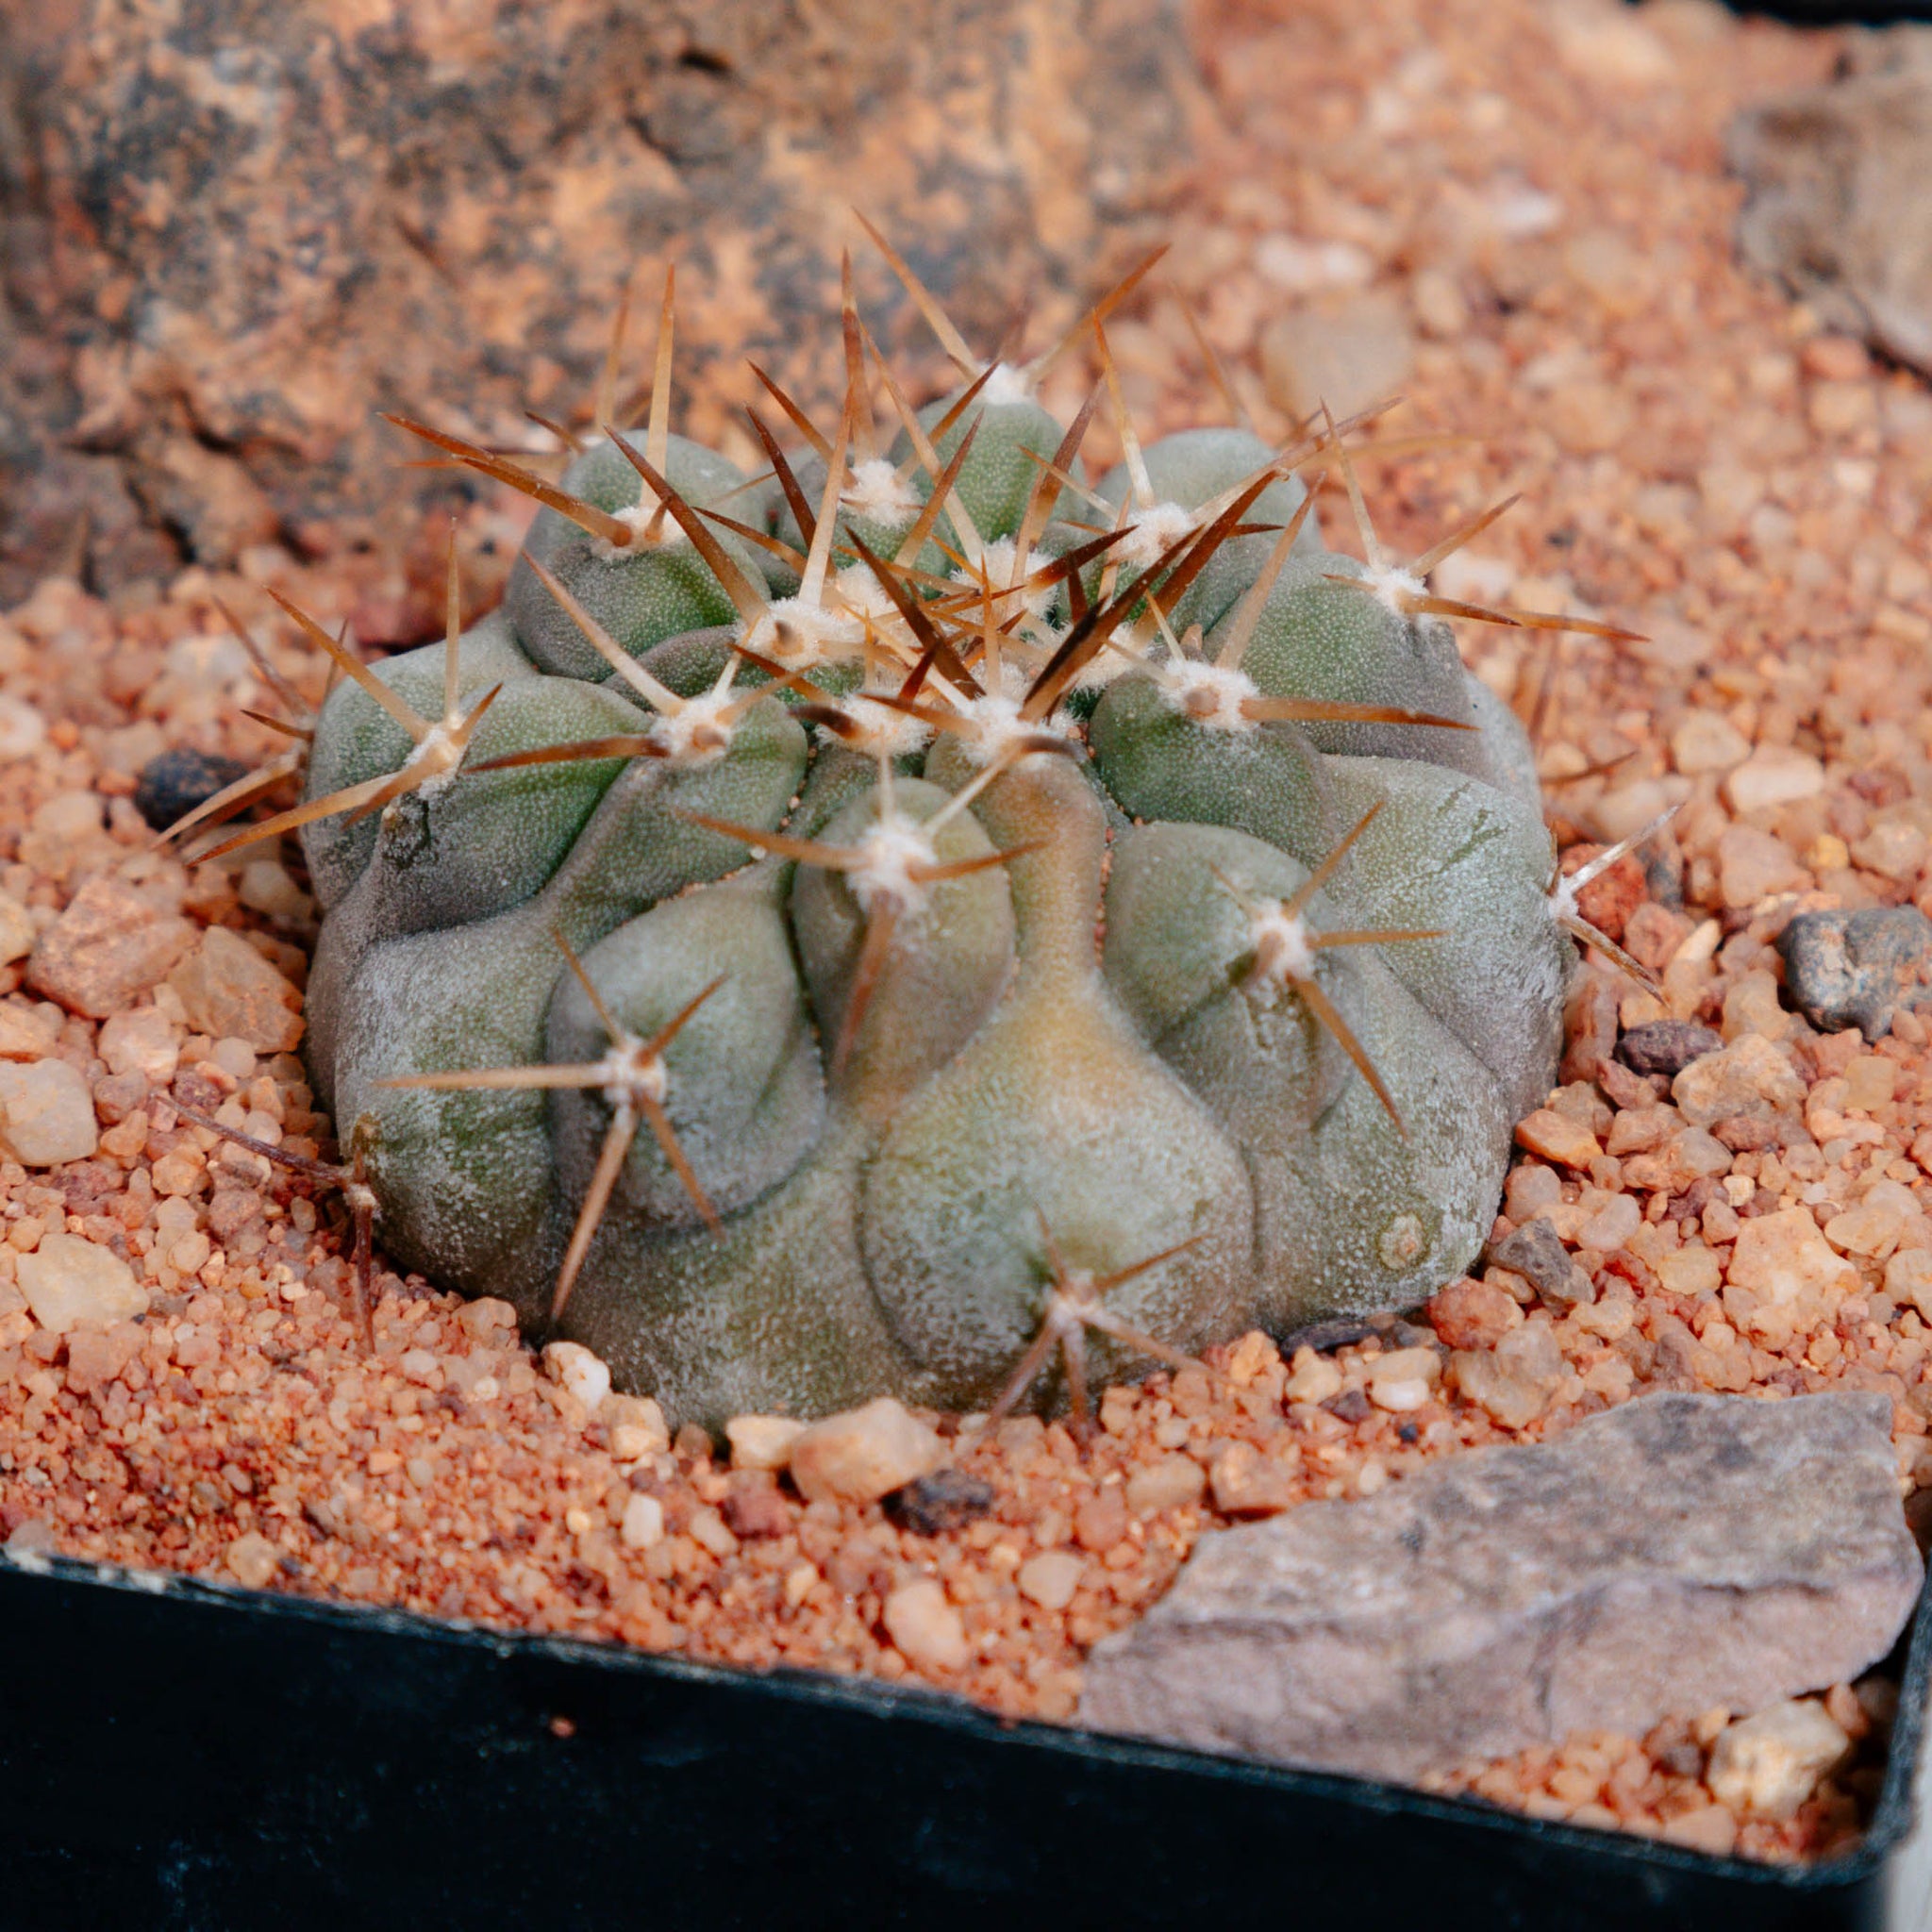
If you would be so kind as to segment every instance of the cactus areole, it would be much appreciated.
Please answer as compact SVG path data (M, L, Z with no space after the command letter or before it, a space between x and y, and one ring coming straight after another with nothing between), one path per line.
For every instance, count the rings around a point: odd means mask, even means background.
M512 1301L529 1330L582 1341L678 1422L774 1410L809 1418L885 1393L948 1410L1063 1406L1086 1386L1241 1333L1412 1306L1473 1261L1494 1214L1514 1124L1553 1081L1578 917L1555 871L1525 732L1463 667L1444 614L1559 624L1444 604L1424 580L1453 540L1405 568L1382 556L1333 421L1277 449L1242 428L1198 428L1141 446L1124 409L1098 314L1064 343L1097 351L1103 378L1071 427L1035 400L1044 363L979 365L919 290L962 375L954 394L915 410L847 299L845 405L828 430L779 396L804 442L792 455L758 416L764 477L669 432L669 292L649 424L603 432L546 475L409 423L470 470L524 487L542 502L501 608L463 629L452 574L449 638L340 681L316 719L301 806L266 824L300 830L325 916L309 989L310 1064L346 1144L354 1131L389 1254L447 1287ZM1346 480L1364 558L1324 549L1300 471ZM1079 453L1092 413L1110 406L1124 463L1092 479Z

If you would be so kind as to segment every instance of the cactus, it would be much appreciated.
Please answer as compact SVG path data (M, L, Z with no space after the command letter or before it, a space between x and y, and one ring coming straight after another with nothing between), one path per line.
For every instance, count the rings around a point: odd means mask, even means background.
M447 639L370 668L288 606L346 674L315 719L303 803L211 848L299 829L325 916L309 989L309 1052L320 1092L363 1151L386 1251L444 1285L509 1298L529 1328L581 1341L679 1420L837 1410L880 1392L955 1410L1082 1401L1090 1374L1116 1377L1241 1332L1413 1305L1473 1260L1494 1213L1513 1124L1551 1084L1577 932L1574 880L1557 884L1525 734L1461 664L1445 617L1569 625L1433 597L1427 572L1487 515L1404 569L1383 555L1333 421L1276 450L1244 428L1195 429L1141 447L1106 348L1105 305L1071 339L1098 346L1103 378L1072 426L1041 408L1033 365L980 364L901 260L890 256L961 369L961 390L915 410L846 298L844 409L829 434L767 382L808 446L791 457L757 411L768 478L670 434L670 288L647 425L581 450L559 480L403 418L454 460L542 503L501 609L463 628L453 557ZM1357 513L1363 559L1324 549L1299 470L1339 468ZM1124 459L1090 484L1078 450L1105 396Z

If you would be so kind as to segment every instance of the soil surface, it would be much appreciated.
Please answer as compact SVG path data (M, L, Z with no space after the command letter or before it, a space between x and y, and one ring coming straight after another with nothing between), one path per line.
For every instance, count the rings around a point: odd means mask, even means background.
M1463 1447L1543 1438L1652 1389L1710 1389L1768 1398L1846 1386L1890 1396L1901 1488L1915 1524L1932 1515L1932 1063L1926 1024L1907 1009L1883 1040L1817 1031L1792 1009L1776 936L1801 911L1932 905L1931 395L1735 268L1722 135L1738 106L1825 75L1838 41L1693 5L1219 4L1195 23L1212 108L1169 215L1168 285L1109 328L1143 435L1224 408L1174 289L1192 303L1245 408L1278 429L1316 384L1338 406L1400 389L1362 463L1380 541L1408 556L1511 491L1525 499L1436 574L1443 595L1589 611L1645 635L1639 645L1468 625L1469 663L1537 725L1551 812L1572 864L1678 804L1669 828L1588 890L1586 911L1662 978L1659 998L1594 959L1578 982L1561 1085L1524 1126L1495 1240L1541 1217L1572 1259L1543 1286L1499 1263L1407 1318L1282 1348L1257 1334L1103 1398L1092 1441L1024 1418L979 1436L935 1417L970 1484L934 1509L815 1501L636 1401L591 1408L520 1344L500 1304L465 1304L378 1267L372 1345L358 1324L339 1200L182 1118L189 1107L305 1157L334 1156L295 1049L313 908L291 844L192 871L158 851L133 803L136 774L168 745L265 761L286 743L239 714L268 697L214 608L221 596L311 693L323 674L272 612L270 583L333 625L372 595L353 558L306 563L274 544L97 596L55 575L0 620L0 1058L35 1075L34 1158L0 1162L0 1524L13 1545L732 1660L924 1678L1012 1715L1069 1716L1087 1649L1162 1591L1202 1531L1307 1498L1367 1494ZM1645 1738L1588 1737L1448 1780L1496 1803L1770 1859L1816 1856L1849 1842L1875 1792L1888 1703L1874 1681L1825 1694L1857 1753L1787 1821L1723 1803L1706 1775L1731 1712L1684 1712ZM1676 1075L1630 1031L1674 1020L1711 1028L1724 1051ZM97 1296L107 1324L59 1333L48 1282ZM475 513L508 554L527 518L507 496ZM70 1241L110 1252L128 1278L79 1266ZM1343 499L1322 507L1330 542L1356 546Z

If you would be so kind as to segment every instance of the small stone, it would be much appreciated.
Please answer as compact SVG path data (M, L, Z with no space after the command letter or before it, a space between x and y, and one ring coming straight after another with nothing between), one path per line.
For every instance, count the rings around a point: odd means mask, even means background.
M1260 354L1264 385L1271 400L1299 418L1314 412L1325 402L1338 417L1348 415L1384 399L1407 379L1414 364L1414 341L1401 305L1386 291L1356 290L1314 297L1274 319L1262 332Z
M1491 1247L1490 1256L1492 1261L1529 1281L1546 1301L1565 1307L1594 1299L1594 1286L1570 1255L1555 1227L1547 1219L1531 1220Z
M1850 847L1850 856L1861 867L1903 885L1915 881L1923 868L1928 847L1927 836L1916 824L1896 817L1883 819L1874 824L1870 832Z
M179 1061L181 1030L154 1006L114 1014L103 1024L97 1039L97 1050L112 1074L139 1074L155 1087L165 1088L173 1083Z
M1667 1842L1719 1857L1727 1857L1734 1852L1739 1829L1737 1817L1723 1804L1709 1802L1663 1821L1658 1835Z
M1728 1725L1712 1746L1705 1781L1716 1798L1735 1810L1777 1821L1790 1820L1815 1790L1820 1781L1846 1757L1853 1741L1816 1698L1785 1701Z
M721 1561L736 1554L740 1547L739 1539L717 1508L707 1506L693 1511L687 1532L693 1541Z
M1652 1265L1665 1290L1672 1294L1687 1297L1714 1292L1720 1288L1723 1277L1720 1260L1716 1253L1700 1241L1692 1241L1658 1256Z
M0 966L8 965L26 956L32 949L36 937L36 929L26 908L9 895L0 893Z
M1757 969L1743 974L1725 991L1722 1010L1724 1039L1729 1042L1747 1033L1757 1032L1773 1041L1785 1039L1791 1029L1791 1017L1781 1005L1777 980L1768 970Z
M1916 1009L1932 1002L1932 921L1914 907L1799 913L1788 923L1777 941L1790 997L1817 1028L1837 1032L1856 1024L1871 1041L1889 1034L1900 1008Z
M160 753L144 766L137 779L134 794L135 808L153 830L162 831L247 774L248 767L231 758L208 756L181 746Z
M1129 1533L1130 1522L1122 1484L1110 1480L1089 1496L1075 1510L1074 1527L1074 1539L1081 1548L1091 1554L1102 1555L1118 1545Z
M1430 1300L1425 1310L1437 1336L1453 1350L1489 1349L1524 1321L1523 1312L1511 1296L1493 1284L1464 1277L1448 1284Z
M835 1499L863 1503L875 1501L942 1466L946 1459L945 1444L929 1426L916 1419L895 1399L883 1396L863 1407L828 1417L807 1427L792 1442L790 1467L793 1481L807 1500Z
M787 1468L792 1445L807 1425L798 1420L779 1416L742 1415L727 1421L724 1430L733 1469L776 1472Z
M1915 1247L1895 1252L1886 1265L1885 1285L1887 1293L1896 1300L1909 1302L1919 1312L1923 1319L1932 1323L1932 1248Z
M51 1525L38 1518L28 1518L18 1525L7 1538L2 1547L14 1558L55 1556L59 1554L58 1541Z
M85 1239L62 1233L47 1233L31 1255L22 1255L17 1263L18 1284L41 1327L59 1336L82 1327L105 1329L145 1314L149 1304L148 1291L138 1283L129 1266L109 1250Z
M185 919L159 911L134 888L105 874L86 881L60 917L40 936L27 967L26 983L32 991L87 1017L101 1019L120 1010L155 986L194 943L194 926Z
M1848 1291L1857 1285L1856 1270L1833 1251L1807 1208L1798 1206L1745 1221L1738 1233L1727 1273L1730 1283L1760 1292L1775 1306L1784 1306L1804 1297L1816 1297L1837 1288Z
M1842 1076L1846 1083L1844 1107L1869 1111L1891 1102L1895 1094L1898 1069L1895 1062L1880 1055L1861 1055L1854 1058L1845 1067Z
M92 1094L83 1074L66 1061L49 1058L23 1064L0 1061L0 1150L25 1166L42 1168L84 1158L96 1152L98 1134Z
M1514 1135L1519 1145L1539 1158L1578 1170L1587 1169L1591 1161L1602 1157L1603 1148L1587 1127L1548 1108L1536 1109L1518 1124Z
M599 1407L596 1419L606 1426L610 1453L619 1462L631 1463L669 1451L672 1439L661 1408L654 1398L611 1393Z
M1794 1108L1804 1101L1806 1091L1803 1079L1776 1046L1756 1035L1746 1035L1729 1045L1692 1061L1674 1076L1672 1091L1674 1101L1688 1124L1706 1128L1727 1118Z
M1081 1558L1065 1550L1052 1550L1034 1555L1022 1564L1014 1579L1020 1593L1045 1609L1058 1612L1067 1607L1079 1585L1084 1568Z
M1081 1724L1181 1744L1405 1781L1473 1758L1491 1759L1591 1730L1641 1736L1672 1712L1759 1708L1823 1682L1852 1681L1890 1649L1915 1604L1924 1573L1901 1508L1887 1396L1864 1394L1795 1397L1776 1404L1667 1393L1640 1399L1579 1423L1553 1442L1478 1449L1432 1463L1358 1501L1311 1501L1267 1521L1203 1535L1172 1590L1137 1623L1096 1645L1086 1664Z
M1150 1515L1162 1511L1191 1507L1202 1499L1207 1487L1207 1475L1199 1464L1184 1455L1169 1454L1152 1463L1134 1470L1125 1486L1125 1500L1129 1508L1139 1515Z
M247 1589L263 1590L280 1572L280 1550L259 1532L248 1531L230 1542L225 1553L225 1562L231 1574Z
M985 1515L991 1507L996 1495L991 1484L956 1468L945 1468L917 1478L886 1497L887 1511L905 1527L920 1535L934 1536L957 1529Z
M1552 1169L1532 1161L1520 1163L1510 1171L1505 1186L1505 1211L1512 1221L1522 1224L1533 1220L1562 1201L1562 1182Z
M620 1527L620 1540L625 1547L635 1550L649 1549L662 1540L665 1529L664 1512L660 1500L655 1495L634 1492L626 1501Z
M304 1033L301 992L247 941L227 928L213 925L204 933L200 944L169 973L167 983L180 998L190 1026L216 1038L233 1035L263 1053L292 1052Z
M458 1312L458 1324L473 1341L488 1341L499 1331L514 1332L517 1326L516 1310L509 1302L494 1297L480 1297L466 1303Z
M30 704L9 695L0 694L0 763L12 762L31 755L45 741L46 724L42 713Z
M1342 1377L1335 1364L1311 1347L1305 1345L1297 1349L1291 1360L1291 1373L1283 1390L1284 1399L1291 1403L1319 1404L1334 1396L1341 1389Z
M1817 796L1824 790L1824 768L1815 757L1789 746L1759 744L1749 759L1730 772L1722 788L1732 809L1740 815Z
M924 1669L947 1672L962 1669L972 1655L963 1624L957 1609L948 1601L942 1585L934 1578L921 1578L896 1588L884 1599L883 1619L889 1637L908 1662Z
M140 1324L125 1320L106 1330L75 1330L67 1337L67 1385L77 1393L92 1393L114 1380L140 1351L144 1336Z
M1461 1393L1503 1427L1520 1430L1535 1421L1546 1408L1561 1377L1559 1373L1539 1373L1538 1368L1505 1352L1515 1339L1513 1333L1490 1351L1458 1351L1451 1357L1451 1371ZM1526 1328L1517 1334L1533 1332Z
M1615 1194L1577 1228L1575 1239L1579 1248L1600 1255L1613 1254L1625 1245L1637 1233L1642 1223L1641 1209L1637 1199L1629 1193ZM1594 1291L1592 1287L1587 1293L1570 1295L1571 1302L1594 1300ZM1729 1166L1728 1156L1724 1156L1724 1166Z
M611 1376L608 1365L591 1350L575 1342L564 1341L546 1344L540 1358L545 1373L590 1414L594 1415L611 1391Z
M1917 1205L1909 1191L1898 1183L1883 1180L1869 1191L1864 1200L1854 1208L1828 1220L1824 1230L1827 1242L1841 1254L1877 1261L1888 1258L1918 1217Z
M791 1511L770 1472L735 1471L732 1487L722 1507L724 1524L736 1537L745 1540L768 1539L788 1534L792 1526Z
M1296 1500L1295 1473L1291 1466L1265 1455L1251 1442L1237 1441L1228 1444L1215 1459L1209 1474L1213 1505L1224 1514L1234 1516L1258 1516L1274 1514L1291 1506Z
M1689 775L1725 771L1747 760L1752 745L1733 724L1720 714L1693 710L1676 727L1671 737L1672 758L1677 772Z
M1421 1346L1391 1351L1377 1357L1369 1365L1368 1396L1374 1406L1391 1413L1407 1413L1423 1407L1429 1400L1441 1374L1441 1358L1433 1347Z
M1726 828L1717 843L1719 888L1724 907L1734 910L1752 908L1767 898L1801 887L1809 876L1796 857L1781 840L1748 824L1735 824Z
M1617 1048L1618 1058L1637 1074L1674 1076L1693 1060L1720 1050L1724 1043L1721 1036L1711 1028L1685 1020L1652 1021L1624 1032Z

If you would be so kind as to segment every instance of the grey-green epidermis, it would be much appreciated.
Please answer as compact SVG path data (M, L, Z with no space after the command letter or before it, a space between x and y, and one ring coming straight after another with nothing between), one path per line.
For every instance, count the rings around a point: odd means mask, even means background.
M564 1323L675 1414L714 1422L747 1407L813 1414L887 1390L950 1407L986 1401L1039 1326L1048 1283L1043 1231L1096 1276L1183 1241L1192 1245L1121 1291L1120 1317L1185 1348L1262 1323L1280 1333L1321 1313L1407 1305L1472 1258L1495 1206L1512 1120L1550 1078L1571 949L1549 915L1547 854L1521 731L1422 627L1370 595L1321 581L1342 558L1291 562L1243 664L1261 692L1355 696L1426 709L1458 698L1479 728L1455 757L1429 727L1366 726L1367 741L1276 723L1217 732L1177 714L1141 672L1116 680L1092 723L1093 768L1035 756L998 780L946 828L978 851L1042 840L1044 849L940 887L897 935L846 1065L827 1079L865 911L838 875L752 853L677 816L683 810L836 841L879 806L872 771L767 701L753 708L727 754L703 769L597 762L458 778L349 841L316 827L310 847L339 868L310 1008L318 1078L343 1124L371 1115L385 1242L441 1280L541 1310L609 1110L600 1095L384 1090L395 1074L595 1057L597 1025L551 937L562 930L626 1024L642 1034L721 973L720 991L666 1053L666 1108L724 1223L711 1234L648 1135L638 1137ZM1382 808L1305 916L1308 928L1445 928L1442 938L1313 953L1312 972L1388 1088L1393 1116L1289 984L1255 983L1251 904L1288 899L1373 804ZM460 674L466 695L500 682L561 738L604 735L615 706L650 722L608 686L541 674L500 618L465 635ZM393 767L403 737L358 691L332 699L311 791ZM974 768L942 741L898 804L927 818ZM676 637L644 652L682 690L717 666L724 642ZM524 870L466 862L509 810L530 814ZM421 710L440 702L440 650L382 667ZM408 875L425 844L460 856L461 887L411 896ZM1101 956L1092 953L1108 804L1094 776L1141 825L1116 824ZM544 770L577 774L553 795L535 789Z

